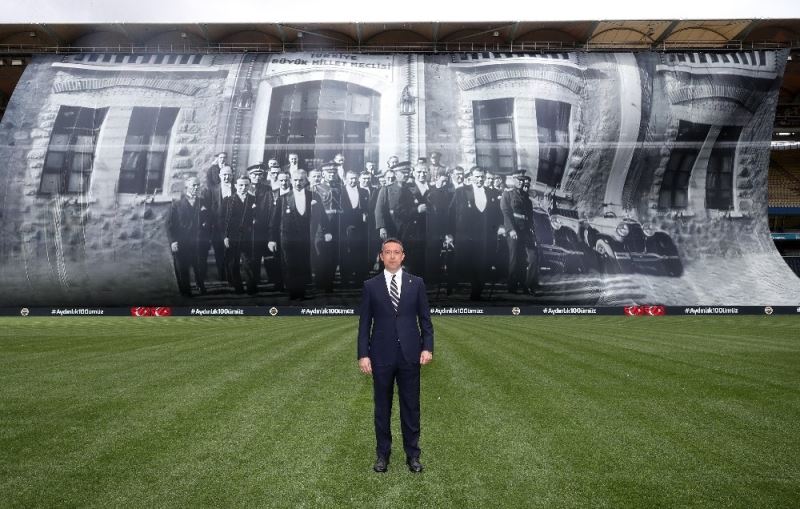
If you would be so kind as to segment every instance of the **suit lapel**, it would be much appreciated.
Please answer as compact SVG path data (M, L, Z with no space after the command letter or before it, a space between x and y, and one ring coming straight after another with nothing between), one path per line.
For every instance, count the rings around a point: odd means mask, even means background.
M402 288L401 286L400 298L398 304L398 311L401 307L408 299L405 299L405 297L411 290L413 280L410 275L404 269L403 273Z

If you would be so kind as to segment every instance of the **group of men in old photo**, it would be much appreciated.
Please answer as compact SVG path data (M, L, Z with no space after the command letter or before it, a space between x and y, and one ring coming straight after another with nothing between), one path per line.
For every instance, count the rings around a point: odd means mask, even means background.
M437 151L420 158L414 163L391 156L382 171L371 161L362 169L351 168L340 152L328 163L306 169L298 154L288 154L283 164L276 157L247 167L246 171L237 176L224 153L219 153L207 171L204 182L194 176L187 178L182 196L171 205L166 224L180 294L192 297L191 272L198 294L206 294L208 255L213 252L217 279L236 293L286 292L291 300L304 299L309 285L321 293L331 293L336 288L360 288L366 277L383 269L378 256L383 239L399 238L405 247L407 271L423 277L430 288L442 288L449 294L458 289L460 283L469 283L470 300L480 300L487 282L506 283L509 293L532 292L536 282L536 254L532 204L529 194L530 179L522 169L509 176L476 166L466 170L460 166L446 167Z

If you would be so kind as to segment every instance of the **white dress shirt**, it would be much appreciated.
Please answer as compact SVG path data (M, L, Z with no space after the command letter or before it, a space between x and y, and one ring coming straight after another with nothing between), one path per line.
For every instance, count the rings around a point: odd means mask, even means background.
M487 200L485 190L483 187L478 188L478 187L473 186L475 201L476 208L482 213L486 209Z
M353 209L357 209L359 204L359 192L357 187L351 187L346 185L346 191L348 195L351 205Z
M395 280L398 290L398 295L402 295L402 276L403 272L402 267L397 271ZM384 274L388 292L391 296L391 287L392 273L385 269L384 270Z
M298 212L301 216L305 214L306 210L306 201L305 190L296 191L298 190L293 190L295 201L296 207Z

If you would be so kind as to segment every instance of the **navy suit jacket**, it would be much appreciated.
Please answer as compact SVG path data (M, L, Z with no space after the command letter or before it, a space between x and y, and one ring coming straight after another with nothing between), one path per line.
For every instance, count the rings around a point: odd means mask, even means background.
M374 365L384 365L396 363L397 342L399 341L404 360L409 363L419 364L419 358L422 350L433 352L433 329L425 286L422 279L403 270L400 300L397 312L393 308L383 272L364 282L360 312L358 339L358 358L369 357Z

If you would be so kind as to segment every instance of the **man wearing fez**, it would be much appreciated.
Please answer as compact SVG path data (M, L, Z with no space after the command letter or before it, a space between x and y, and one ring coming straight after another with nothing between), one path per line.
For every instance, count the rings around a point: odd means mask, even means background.
M530 179L523 168L514 173L516 186L505 191L501 197L501 206L504 222L504 227L508 236L509 265L508 284L508 292L517 293L520 289L525 293L531 293L536 285L537 259L536 239L533 230L533 204L529 195Z
M360 372L372 376L374 395L374 422L376 441L376 460L372 468L377 472L387 472L392 444L391 427L391 410L395 381L398 387L403 445L409 470L414 473L421 472L419 439L420 433L420 366L432 361L434 335L425 285L422 279L407 273L401 267L405 257L402 243L397 239L386 239L383 244L380 255L385 267L384 271L364 282L361 301L357 345L357 356Z
M327 217L320 197L307 188L306 174L305 170L296 170L291 173L293 190L279 197L272 218L270 230L272 237L268 245L270 251L276 252L279 245L281 250L280 257L283 267L283 280L291 300L305 299L305 287L310 281L312 253L318 253L325 243L330 243L333 237L329 231Z
M471 169L472 186L464 186L456 190L449 211L450 233L448 240L453 243L455 251L455 268L459 282L470 280L471 286L470 300L476 301L480 299L483 288L488 278L495 255L497 234L503 229L499 195L493 190L484 188L485 179L483 170L476 166Z
M357 288L366 278L368 271L368 258L367 229L369 209L369 190L359 187L358 176L354 170L347 170L345 185L342 193L341 206L342 211L339 226L339 235L341 250L341 274L342 284L346 286L352 283Z
M453 192L447 185L449 178L446 168L440 168L433 174L434 184L427 194L427 203L426 248L425 252L428 275L426 278L429 283L439 283L443 277L440 271L442 264L447 262L446 258L449 251L444 244L446 234L449 230L448 214Z
M247 168L251 183L250 192L253 196L256 207L253 212L252 246L253 250L250 260L251 266L249 272L255 280L252 288L248 283L248 293L252 294L256 293L260 282L262 259L271 283L276 286L277 275L268 273L275 264L267 258L272 258L272 254L266 246L271 237L269 231L271 217L273 209L273 196L271 188L266 182L264 168L262 163L258 163Z
M169 210L166 227L171 248L179 291L184 297L192 297L189 270L193 271L196 284L202 296L206 293L205 283L206 260L211 229L211 212L203 199L199 195L200 181L195 177L190 177L185 180L183 193L179 200L173 201Z
M222 167L226 165L227 153L221 152L216 154L215 158L211 165L208 169L206 175L206 188L209 190L216 187L220 184L219 172Z
M233 172L230 166L224 165L219 171L220 185L215 188L210 188L206 190L207 201L211 211L211 244L213 248L218 278L221 281L227 281L228 277L226 268L224 239L225 235L225 215L224 200L234 194Z
M225 199L224 206L226 211L224 244L227 249L226 259L228 266L228 274L229 280L237 294L244 293L241 272L243 257L244 263L245 277L249 293L256 293L255 278L252 273L253 261L253 222L257 207L254 196L248 192L251 184L249 177L241 176L236 180L235 189L236 193Z

